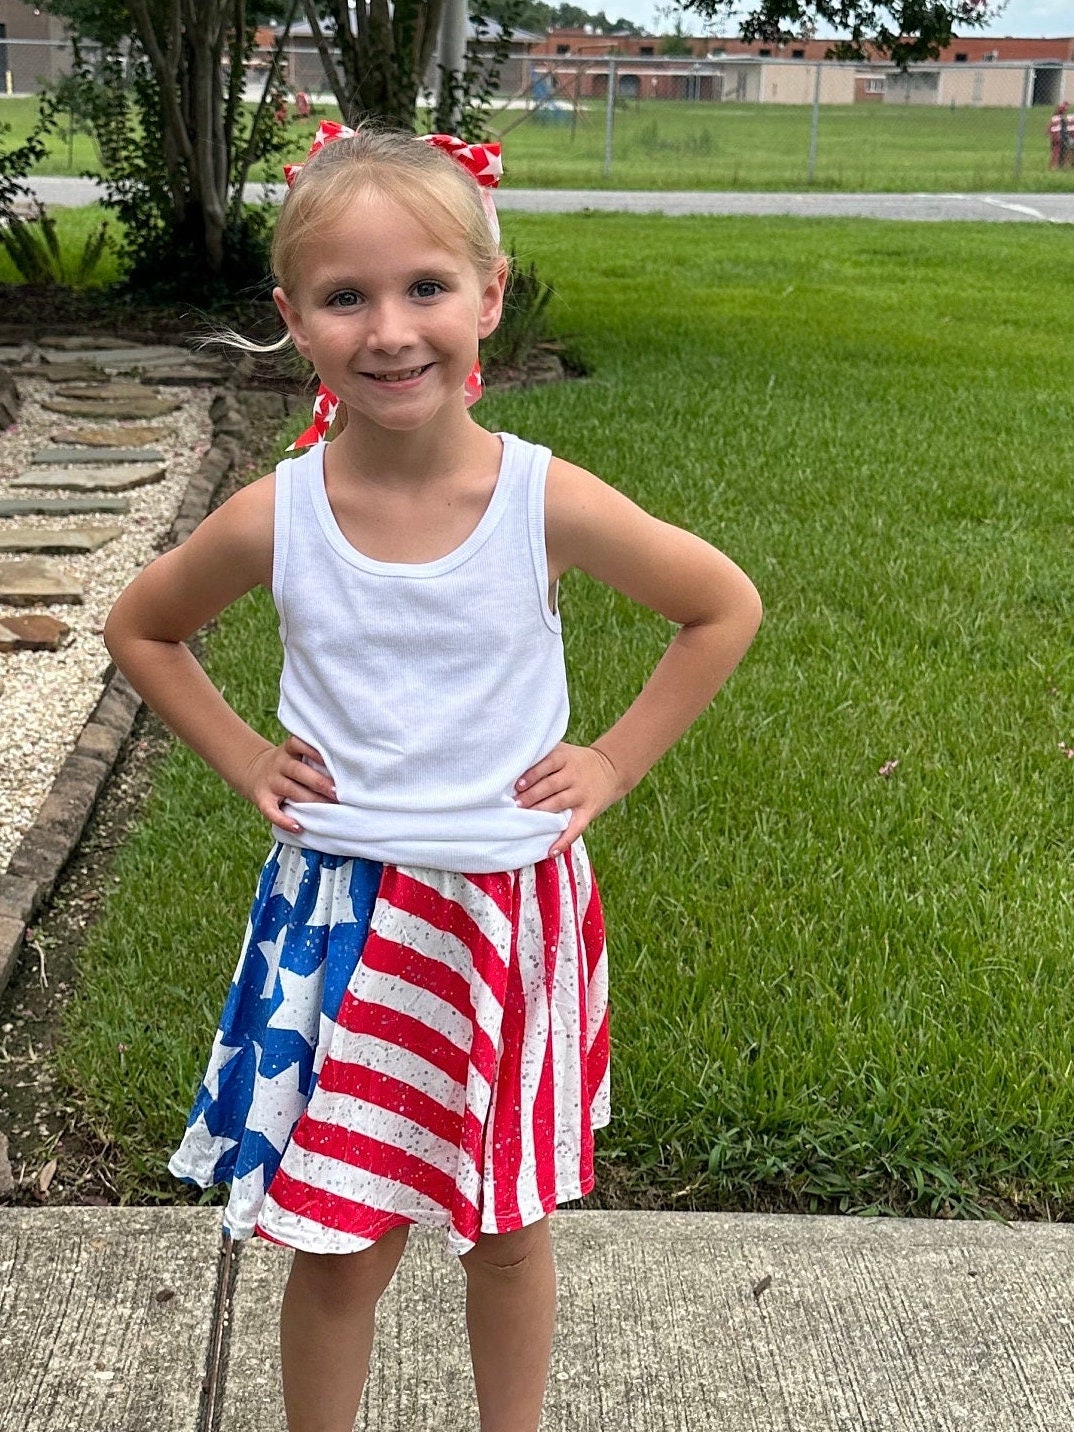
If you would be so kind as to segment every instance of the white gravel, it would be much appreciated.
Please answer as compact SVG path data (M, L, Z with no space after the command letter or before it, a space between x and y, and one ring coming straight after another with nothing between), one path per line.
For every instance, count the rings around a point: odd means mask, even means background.
M105 524L123 526L124 534L92 554L49 557L83 585L83 604L15 607L0 602L0 618L39 612L53 615L73 629L66 645L58 652L16 652L0 654L0 871L6 868L15 849L35 818L59 770L100 697L110 661L101 636L108 611L121 590L159 552L180 505L188 483L211 442L210 388L168 388L159 392L182 399L181 409L151 423L168 430L168 436L150 445L167 459L167 475L159 482L116 495L130 500L128 514L84 513L61 517L27 516L0 518L0 532L19 527L80 527ZM22 401L18 423L0 434L0 497L34 496L33 491L10 488L11 481L29 469L31 454L50 443L54 430L79 426L81 421L45 411L39 401L56 390L54 385L21 376L18 380ZM49 496L89 496L85 493L49 492ZM99 425L100 420L85 420L86 426ZM116 426L145 426L135 421ZM146 394L159 391L146 383Z

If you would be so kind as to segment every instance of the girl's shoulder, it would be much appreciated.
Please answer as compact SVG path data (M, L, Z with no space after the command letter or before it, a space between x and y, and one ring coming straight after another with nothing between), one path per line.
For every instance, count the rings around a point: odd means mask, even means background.
M549 461L545 492L545 522L549 544L571 546L579 542L585 544L607 533L609 524L615 529L624 519L639 518L652 520L626 496L585 468L553 455Z
M275 516L276 473L272 472L247 483L230 496L212 515L220 518L229 529L233 529L237 540L247 540L261 547L266 541L271 549Z
M207 559L227 563L244 576L248 586L261 585L271 587L274 528L276 475L270 473L243 486L206 517L187 543L193 553L203 551Z

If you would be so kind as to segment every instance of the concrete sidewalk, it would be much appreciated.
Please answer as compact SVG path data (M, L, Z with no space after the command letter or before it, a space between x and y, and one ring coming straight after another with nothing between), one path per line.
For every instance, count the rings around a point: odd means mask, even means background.
M775 1216L561 1211L551 1220L559 1273L559 1322L542 1432L947 1432L1059 1432L1074 1425L1074 1226ZM237 1250L229 1271L220 1252L216 1210L0 1210L0 1432L276 1432L284 1428L276 1349L276 1315L288 1264L287 1252L256 1241ZM380 1310L373 1366L357 1424L363 1432L478 1432L463 1318L464 1275L436 1232L416 1230Z

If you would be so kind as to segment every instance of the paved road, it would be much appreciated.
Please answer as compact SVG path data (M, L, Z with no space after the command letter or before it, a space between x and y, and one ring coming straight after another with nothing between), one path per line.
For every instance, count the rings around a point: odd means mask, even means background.
M587 209L639 212L662 212L671 215L700 214L733 215L794 215L806 217L858 217L927 221L970 220L1000 222L1074 223L1074 194L1049 193L993 194L914 194L779 193L577 190L537 190L507 187L497 192L497 207L530 212L571 212ZM91 202L99 191L95 181L77 178L40 177L31 181L34 193L45 203L58 206L79 205ZM247 186L247 198L256 201L264 195L263 186ZM269 187L273 199L282 199L283 185Z

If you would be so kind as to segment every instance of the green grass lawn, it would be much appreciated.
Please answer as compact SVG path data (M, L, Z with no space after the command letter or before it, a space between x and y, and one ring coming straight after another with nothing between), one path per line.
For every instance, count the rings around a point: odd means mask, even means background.
M487 398L480 420L540 440L728 551L757 581L768 612L755 647L716 705L634 794L596 823L589 840L608 908L612 975L613 1123L597 1137L602 1178L678 1207L803 1207L965 1213L996 1207L1073 1214L1074 885L1069 858L1074 739L1074 400L1056 339L1070 321L1071 254L1065 233L1051 227L510 214L506 232L558 287L558 323L592 368L586 381ZM166 761L144 820L116 862L117 887L88 943L64 1060L88 1119L121 1150L128 1191L171 1198L163 1170L207 1057L268 838L259 817L180 749ZM668 637L667 624L575 574L563 590L575 739L593 739L631 699ZM223 616L209 642L210 671L249 720L271 730L278 662L272 605L262 593Z
M519 186L654 189L773 190L806 188L811 119L809 106L647 101L624 103L616 111L612 173L603 176L605 117L603 104L591 103L574 126L545 126L515 111L493 111L489 124L504 134L506 183ZM813 187L821 190L926 191L1010 189L1071 191L1074 187L1074 169L1058 172L1048 170L1047 110L1038 107L1028 114L1021 179L1013 175L1020 113L1015 109L961 109L865 104L822 107ZM68 174L98 167L92 139L60 127L40 174ZM20 135L28 129L37 102L29 99L0 99L0 121L7 120ZM318 121L291 123L292 159L303 158ZM275 166L254 175L277 182L280 176ZM324 115L339 118L334 105Z

